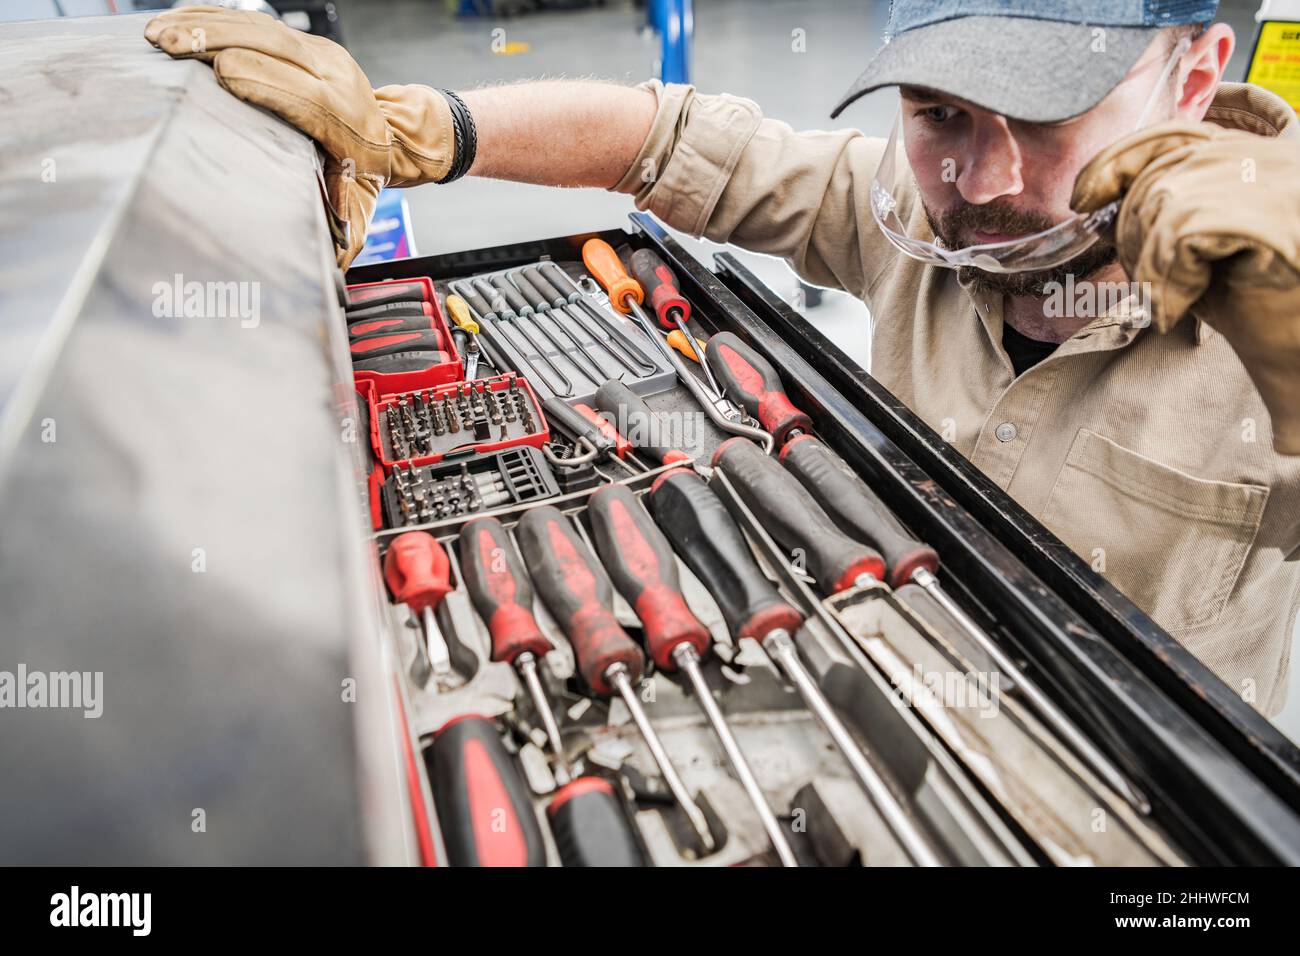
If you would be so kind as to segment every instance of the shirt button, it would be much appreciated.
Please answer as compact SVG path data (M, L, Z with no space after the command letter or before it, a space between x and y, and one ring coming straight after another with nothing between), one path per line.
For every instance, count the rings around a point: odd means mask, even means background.
M1017 429L1015 425L1009 422L1005 422L998 425L995 430L995 435L998 440L1002 442L1009 442L1015 439L1017 435Z

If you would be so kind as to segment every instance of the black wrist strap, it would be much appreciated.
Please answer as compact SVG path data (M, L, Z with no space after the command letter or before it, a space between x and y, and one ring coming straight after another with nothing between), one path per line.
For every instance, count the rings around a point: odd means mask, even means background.
M471 113L461 97L453 91L441 90L450 106L454 128L454 151L453 160L448 172L438 183L443 184L452 182L464 176L472 166L476 156L477 146L477 132Z

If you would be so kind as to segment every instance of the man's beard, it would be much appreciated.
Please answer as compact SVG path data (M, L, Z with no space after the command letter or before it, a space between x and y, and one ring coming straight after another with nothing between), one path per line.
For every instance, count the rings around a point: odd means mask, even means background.
M1015 296L1046 296L1045 287L1052 283L1063 285L1071 274L1077 282L1118 261L1117 247L1104 240L1100 240L1073 258L1053 269L1016 273L993 273L969 266L958 267L959 279L977 291ZM994 204L980 205L963 203L955 209L946 211L937 217L925 206L925 212L932 231L948 249L962 248L968 244L960 235L976 231L1004 235L1023 235L1045 231L1056 224L1046 217L1023 212Z

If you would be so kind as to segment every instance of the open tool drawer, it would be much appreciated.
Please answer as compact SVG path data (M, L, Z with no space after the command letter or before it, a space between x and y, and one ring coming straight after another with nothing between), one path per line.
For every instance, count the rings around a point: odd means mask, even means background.
M387 629L412 746L411 823L424 862L538 865L839 865L913 863L1030 865L1294 862L1300 842L1293 751L1261 718L1189 706L1175 685L1129 653L1115 619L1156 641L1159 629L1095 580L1084 588L1067 552L729 255L707 270L647 216L634 215L629 228L358 267L348 284L431 278L442 314L464 289L483 351L479 378L516 374L527 380L550 427L536 454L555 481L543 495L402 525L380 520L375 558L390 569ZM691 389L642 327L612 311L606 295L584 283L583 244L595 238L626 254L651 249L666 263L689 306L691 335L769 365L804 424L780 429L772 451L720 429L700 398L708 386L700 365L682 358ZM691 664L648 643L629 670L632 701L618 689L619 655L579 630L587 617L540 595L542 580L558 576L605 608L638 646L659 634L692 634L712 709L703 706ZM882 543L886 567L848 554L840 578L823 573L841 533L861 544L860 512L835 510L858 493L862 482L896 518L892 533L924 542L911 565ZM400 602L402 550L446 555L440 599ZM625 585L626 567L675 572L685 608L661 588L648 597ZM564 270L538 298L514 277L544 259ZM479 813L496 811L510 821L500 842L474 837ZM806 494L823 517L783 524L780 506ZM1186 655L1176 663L1216 699L1215 679ZM756 575L716 559L735 543ZM734 740L721 744L709 711L719 710ZM716 369L723 387L757 380ZM582 415L603 415L603 432L583 427Z

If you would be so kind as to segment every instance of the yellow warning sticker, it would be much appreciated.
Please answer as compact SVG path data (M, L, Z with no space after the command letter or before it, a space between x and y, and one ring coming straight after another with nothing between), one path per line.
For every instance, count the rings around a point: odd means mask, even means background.
M1300 113L1300 22L1269 21L1262 24L1259 39L1250 66L1247 81L1265 88L1281 96Z

